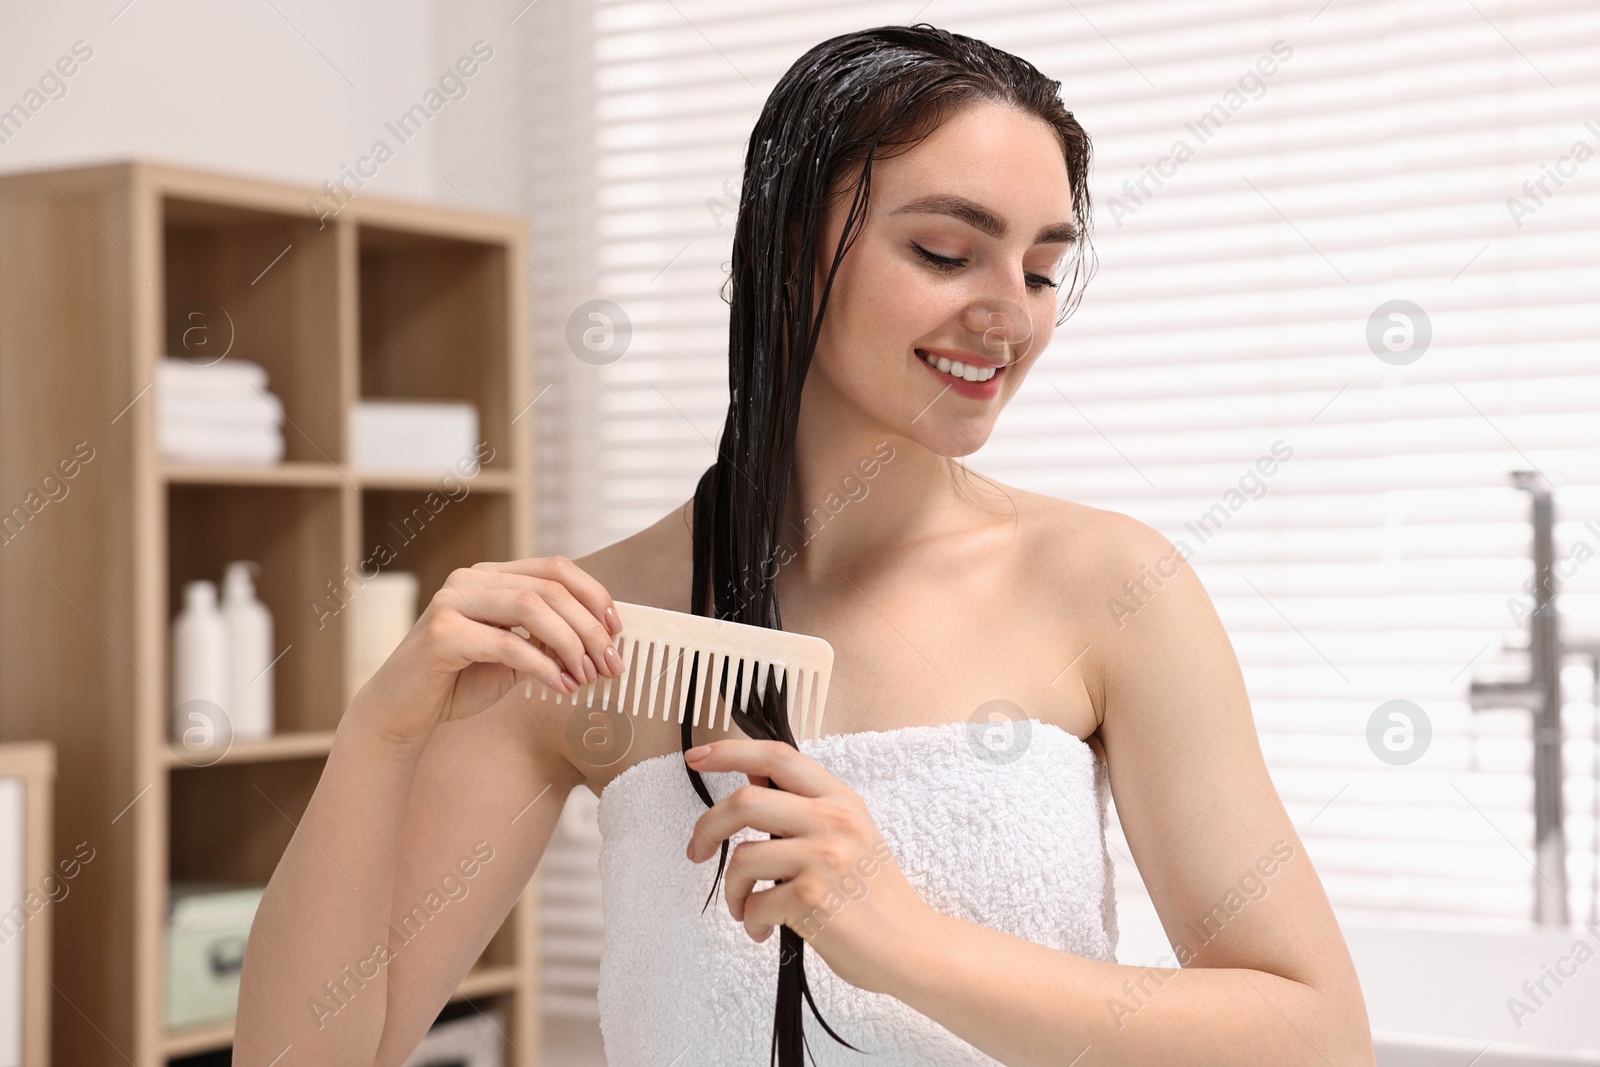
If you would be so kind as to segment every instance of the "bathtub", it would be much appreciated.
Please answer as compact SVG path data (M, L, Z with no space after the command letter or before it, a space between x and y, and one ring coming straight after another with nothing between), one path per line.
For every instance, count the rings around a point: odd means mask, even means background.
M1519 933L1464 933L1440 930L1388 929L1346 925L1343 931L1362 983L1380 1067L1522 1067L1600 1064L1600 934L1578 926L1564 932L1533 928ZM1581 942L1592 955L1579 963L1572 949ZM1546 967L1572 973L1557 984ZM1548 996L1533 985L1543 976Z
M1344 925L1342 929L1362 984L1379 1067L1600 1067L1600 933L1576 926L1563 933L1534 928L1518 933L1479 933ZM1173 966L1171 950L1154 912L1146 903L1144 908L1119 907L1119 963ZM1523 989L1558 965L1572 976L1544 980L1550 995ZM1572 949L1582 941L1594 955L1579 963ZM1515 996L1530 1010L1515 1016L1507 1001Z

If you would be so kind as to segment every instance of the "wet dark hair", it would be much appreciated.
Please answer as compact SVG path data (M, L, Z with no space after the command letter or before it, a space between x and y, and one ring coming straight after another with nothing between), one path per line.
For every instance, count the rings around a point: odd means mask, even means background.
M1057 96L1061 85L1024 60L976 39L923 24L863 29L831 38L806 51L783 75L765 102L748 141L732 252L729 343L729 405L716 461L698 481L693 503L692 613L782 630L773 563L789 486L802 389L837 269L866 219L873 160L891 158L918 144L962 107L984 100L1010 106L1044 121L1058 136L1069 177L1073 214L1081 236L1069 251L1071 270L1058 292L1059 325L1074 308L1094 270L1087 177L1090 139ZM778 927L781 947L772 1054L779 1067L802 1067L802 996L829 1035L855 1050L820 1017L805 979L802 935L785 925ZM796 745L787 717L787 694L771 671L764 692L749 697L730 691L727 674L717 680L717 692L735 706L734 719L748 736ZM813 281L824 211L858 165L853 199L812 321ZM692 786L707 807L715 803L700 774L685 764ZM730 852L725 839L707 907L714 897ZM682 722L682 748L692 747L692 708Z

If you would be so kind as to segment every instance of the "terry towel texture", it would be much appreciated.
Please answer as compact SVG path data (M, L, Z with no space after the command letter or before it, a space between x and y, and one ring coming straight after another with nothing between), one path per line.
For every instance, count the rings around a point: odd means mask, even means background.
M1110 790L1105 768L1087 744L1059 727L1032 719L1013 722L1009 731L961 722L835 735L800 742L802 750L862 797L906 878L933 909L1082 957L1113 962L1117 937L1113 867L1104 841ZM729 913L721 891L702 912L719 861L690 862L683 854L696 819L707 809L690 785L680 753L644 759L605 787L598 808L604 936L597 999L608 1067L765 1067L769 1063L780 938L754 943ZM861 1054L833 1041L803 1005L806 1039L819 1067L848 1064L888 1067L951 1067L999 1062L893 997L861 990L839 979L816 952L806 949L806 976L821 1016ZM709 772L703 776L715 801L749 781L742 772ZM730 839L730 846L768 836L745 827Z

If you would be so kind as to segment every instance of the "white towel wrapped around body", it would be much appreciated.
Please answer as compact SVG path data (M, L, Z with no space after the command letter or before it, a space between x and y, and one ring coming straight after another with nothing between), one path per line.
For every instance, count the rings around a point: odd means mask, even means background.
M801 741L801 749L862 797L906 878L935 910L1086 958L1114 962L1117 937L1113 868L1105 841L1110 785L1105 765L1084 741L1054 725L1027 718L1012 723L1008 759L983 744L994 728L965 722L833 735ZM608 1067L661 1067L669 1063L710 1067L746 1067L769 1063L780 937L754 943L718 895L703 912L718 860L693 863L684 854L695 821L707 808L693 791L680 753L672 752L631 765L603 789L598 807L603 944L597 1001ZM830 1038L804 1006L802 1013L809 1048L819 1066L974 1067L998 1062L894 997L862 990L838 978L817 954L806 952L809 987L824 1020L862 1052L854 1052ZM742 772L709 772L702 775L715 801L748 781ZM730 838L730 845L768 837L745 827Z

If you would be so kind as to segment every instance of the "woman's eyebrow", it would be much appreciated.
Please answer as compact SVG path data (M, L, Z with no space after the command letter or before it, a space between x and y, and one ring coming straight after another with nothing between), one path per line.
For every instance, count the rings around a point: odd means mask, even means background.
M953 194L932 194L912 200L896 209L891 214L914 213L947 215L970 225L995 239L1002 239L1009 232L1006 222L987 208L967 198ZM1081 230L1075 222L1048 224L1039 231L1034 243L1077 243Z

